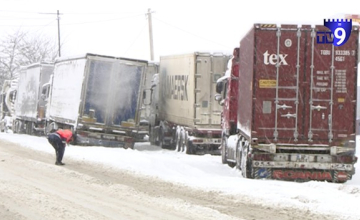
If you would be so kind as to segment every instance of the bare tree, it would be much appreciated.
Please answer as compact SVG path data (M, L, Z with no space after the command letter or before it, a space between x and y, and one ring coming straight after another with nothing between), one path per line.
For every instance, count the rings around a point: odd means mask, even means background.
M57 48L56 43L50 39L45 38L41 36L35 36L27 32L19 30L12 34L9 34L2 39L0 39L0 88L2 87L4 80L16 78L21 66L26 66L30 64L35 63L42 61L54 61L57 55Z

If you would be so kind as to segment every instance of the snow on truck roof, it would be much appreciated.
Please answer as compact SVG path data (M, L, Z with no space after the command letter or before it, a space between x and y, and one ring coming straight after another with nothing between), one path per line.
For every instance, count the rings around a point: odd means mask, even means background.
M57 63L72 60L80 59L84 59L90 57L97 57L113 59L118 60L124 60L140 62L144 62L148 63L148 61L146 60L136 59L132 58L120 57L111 56L107 55L103 55L91 53L87 53L85 54L72 56L62 57L56 58L55 63Z
M40 66L53 66L54 64L54 62L46 61L40 61L42 62L33 63L26 66L21 66L20 69L23 70L31 68L34 68Z
M171 54L160 56L160 58L163 57L180 56L189 55L194 55L211 56L228 56L232 54L232 51L231 53L228 51L196 51L194 52L187 52L183 53Z

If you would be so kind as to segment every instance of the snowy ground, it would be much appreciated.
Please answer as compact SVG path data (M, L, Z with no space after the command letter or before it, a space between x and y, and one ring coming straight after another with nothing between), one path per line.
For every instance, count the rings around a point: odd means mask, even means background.
M252 202L268 206L278 207L281 209L296 207L303 209L305 213L307 210L327 214L331 214L343 216L343 219L360 219L360 172L359 163L356 165L358 172L353 178L354 179L344 184L338 184L312 181L304 183L298 183L281 181L265 180L255 180L245 179L241 177L240 172L225 165L221 164L221 158L217 156L203 155L205 156L188 155L167 150L162 150L156 146L152 146L148 143L137 143L134 150L127 150L119 148L88 147L74 146L67 146L63 162L70 158L74 160L95 163L132 171L140 174L152 176L171 182L179 183L209 191L216 191L235 196L240 196L247 199ZM31 148L40 151L54 154L54 150L44 137L39 137L7 133L0 133L0 139L20 144L25 147Z

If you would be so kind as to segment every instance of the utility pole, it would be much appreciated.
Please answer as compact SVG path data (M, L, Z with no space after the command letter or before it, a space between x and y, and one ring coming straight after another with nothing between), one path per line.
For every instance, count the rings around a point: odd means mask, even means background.
M60 39L60 21L59 23L60 19L60 14L58 9L56 15L57 14L58 31L58 54L60 58L61 56L61 49L60 44L61 46ZM54 14L56 13L39 13L42 14Z
M149 31L150 47L150 51L151 61L155 60L154 59L154 56L153 41L152 24L152 22L151 13L153 13L149 7L148 11L147 16L148 14Z
M59 57L61 57L60 42L60 22L59 24L60 19L59 14L59 10L57 10L57 14L58 28L58 49Z

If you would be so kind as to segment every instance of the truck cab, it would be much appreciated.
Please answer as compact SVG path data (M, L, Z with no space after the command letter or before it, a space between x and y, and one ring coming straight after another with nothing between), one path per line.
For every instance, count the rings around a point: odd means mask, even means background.
M223 77L220 78L217 82L216 89L217 95L215 95L215 99L219 104L223 106L221 125L223 131L223 135L230 135L235 134L236 130L237 114L238 101L237 103L238 89L239 65L239 48L235 48L233 52L233 57L229 60L228 69Z

